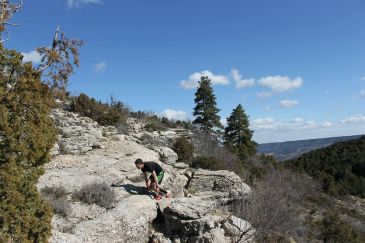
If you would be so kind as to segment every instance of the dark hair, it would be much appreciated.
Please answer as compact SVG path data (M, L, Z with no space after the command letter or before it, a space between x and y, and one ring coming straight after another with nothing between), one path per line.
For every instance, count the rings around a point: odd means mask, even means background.
M142 159L138 158L135 162L135 164L143 164L143 163Z

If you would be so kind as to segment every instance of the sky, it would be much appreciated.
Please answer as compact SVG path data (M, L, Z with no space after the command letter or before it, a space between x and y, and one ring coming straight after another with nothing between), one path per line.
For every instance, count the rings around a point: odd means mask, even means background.
M58 24L67 36L82 39L85 43L80 50L81 65L70 79L68 89L74 96L83 93L102 101L109 101L111 95L129 106L134 110L152 111L159 115L174 119L193 119L194 96L200 75L210 76L223 124L236 106L241 104L249 118L251 128L254 132L254 140L259 143L276 142L338 136L365 134L365 0L183 0L40 0L36 1L24 0L23 8L12 20L20 26L9 29L7 46L23 53L25 61L39 62L39 55L34 51L37 47L50 45Z

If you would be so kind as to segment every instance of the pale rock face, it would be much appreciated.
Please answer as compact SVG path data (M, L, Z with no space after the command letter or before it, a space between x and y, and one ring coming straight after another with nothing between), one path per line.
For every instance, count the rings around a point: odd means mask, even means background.
M59 132L59 138L57 143L54 147L51 153L52 155L63 154L81 154L91 150L95 148L100 148L104 146L104 143L108 142L108 140L105 136L110 136L117 133L117 131L115 127L108 126L108 127L99 126L98 123L87 117L82 117L77 114L59 109L53 109L51 115L54 120L54 122Z
M175 164L178 159L178 155L170 148L166 147L161 147L153 146L152 149L157 152L160 156L161 160L165 163L171 165Z
M114 128L98 126L95 122L88 118L80 117L73 113L55 110L53 116L60 132L60 139L54 149L55 153L60 152L45 166L46 172L39 180L38 188L62 185L71 193L86 184L93 182L103 182L116 185L111 189L116 193L117 201L112 209L107 210L96 205L89 205L76 201L72 201L70 194L67 200L71 201L71 212L65 219L55 214L52 224L52 237L49 242L131 242L135 243L146 242L150 239L154 242L232 242L228 235L244 229L250 224L239 218L233 218L227 209L233 200L246 198L251 190L236 174L228 171L222 171L196 170L183 163L175 163L177 159L176 153L166 146L154 146L143 145L136 134L142 134L144 126L131 119L129 125L131 135L116 134ZM145 184L141 171L136 168L134 162L138 158L147 161L154 161L160 164L166 173L161 187L170 191L173 199L163 199L157 202L153 199L151 195L146 193ZM172 138L179 133L175 130L158 133L151 133L154 139L165 141ZM162 219L163 224L157 231L153 225L156 218ZM161 161L161 157L168 158L168 164ZM107 142L103 135L108 134ZM97 143L102 145L95 149Z

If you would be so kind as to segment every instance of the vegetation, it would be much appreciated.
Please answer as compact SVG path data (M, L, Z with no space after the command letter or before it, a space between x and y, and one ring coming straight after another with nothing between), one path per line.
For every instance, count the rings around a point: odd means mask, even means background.
M286 161L285 165L297 171L305 172L317 180L320 181L325 192L335 196L343 196L347 194L363 197L365 197L365 136L362 136L361 138L334 144L328 147L312 151L303 155L297 159Z
M223 128L222 124L220 122L220 118L218 114L219 110L216 106L216 99L211 86L211 80L207 77L202 76L199 82L199 86L195 94L195 98L194 100L196 105L194 109L193 115L197 117L195 119L192 124L198 124L203 131L208 132L212 132L214 127Z
M240 103L233 111L230 116L227 120L227 126L225 129L224 140L225 138L225 144L243 160L251 156L256 154L256 148L257 144L253 141L252 142L253 131L249 129L249 124L248 117L245 112Z
M69 75L72 71L72 65L68 60L60 58L71 50L71 54L77 56L78 52L76 43L62 35L62 42L56 35L52 47L52 51L43 54L43 61L38 68L34 68L31 63L23 63L21 54L14 50L7 50L3 45L4 40L3 35L13 14L21 9L22 5L2 0L0 4L0 33L1 37L0 46L0 200L0 242L47 242L51 232L52 207L38 193L36 186L39 176L44 173L43 165L49 161L49 153L56 140L56 131L52 120L48 114L54 105L54 97L50 89L52 87L65 87ZM48 70L58 70L63 79L53 80L54 76L48 76ZM41 77L49 77L48 86L42 82Z
M106 103L102 103L101 101L97 101L93 98L89 98L86 94L81 93L79 96L72 98L72 102L70 107L70 111L75 112L79 114L90 118L96 121L101 125L106 126L110 125L114 126L118 126L125 123L125 119L129 111L121 101L115 101L112 97L110 104Z
M309 197L311 197L319 190L312 179L307 176L293 173L290 171L269 170L259 183L254 184L252 193L247 201L239 202L235 202L235 210L239 215L250 223L255 230L243 236L245 238L254 238L258 242L276 242L268 240L280 235L284 238L283 236L292 234L301 226L298 214L300 211L300 204Z
M48 87L41 82L39 73L34 69L30 63L22 64L22 56L14 50L6 50L0 43L0 145L0 241L33 242L46 241L50 233L50 222L52 215L50 206L40 198L35 185L39 176L44 172L42 165L49 161L49 152L56 139L56 132L52 121L48 114L53 104L53 100Z
M242 164L236 154L233 153L224 146L221 143L216 135L208 133L199 129L193 131L193 135L192 141L194 152L199 158L193 160L194 167L204 166L204 168L216 170L217 168L222 169L221 165L225 164L224 168L235 172L239 175L241 175L242 169ZM211 160L211 163L208 162Z
M53 211L56 214L58 214L65 217L69 215L71 211L71 205L69 201L68 202L66 196L67 198L68 193L66 189L62 186L58 186L54 187L46 187L41 189L42 196L52 205Z
M169 119L165 117L160 117L155 114L152 112L145 112L141 111L133 112L133 111L129 113L131 117L136 118L140 120L146 124L145 128L149 131L163 131L167 129L168 128L177 128L181 127L187 129L191 129L192 125L190 121L172 120Z
M340 218L338 213L334 209L329 209L324 212L322 219L312 221L311 224L312 229L319 232L319 236L318 238L324 242L336 242L340 243L345 242L350 242L357 243L364 242L364 238L355 231L352 226Z
M184 137L180 137L178 138L177 138L173 146L173 150L177 153L178 157L178 161L190 162L192 160L194 148L192 144L189 140Z
M112 208L115 202L116 198L116 196L114 192L109 185L104 182L105 183L98 183L94 182L83 186L80 190L73 192L72 197L74 199L76 199L88 204L96 204L107 209L108 209Z
M226 169L226 162L215 157L211 156L211 157L200 156L196 158L195 158L192 163L192 167L199 168L207 169L212 170L222 170Z

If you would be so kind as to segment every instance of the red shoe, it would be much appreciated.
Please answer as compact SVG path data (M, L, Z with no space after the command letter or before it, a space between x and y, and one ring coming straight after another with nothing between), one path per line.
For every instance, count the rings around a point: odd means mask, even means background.
M154 195L154 199L156 200L160 200L161 199L161 195Z

